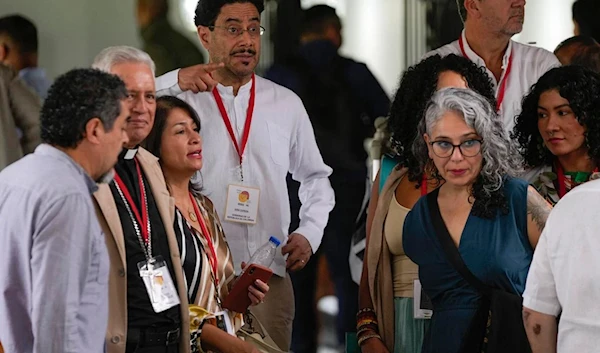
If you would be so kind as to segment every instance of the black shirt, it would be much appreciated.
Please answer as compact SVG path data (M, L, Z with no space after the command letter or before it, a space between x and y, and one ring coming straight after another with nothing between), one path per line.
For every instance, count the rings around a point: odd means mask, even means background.
M114 181L110 183L110 188L116 203L123 230L126 253L127 275L127 295L128 327L147 327L178 326L181 321L180 309L179 305L159 313L154 312L151 302L142 279L139 274L138 263L147 260L134 228L131 218L122 198L117 190ZM166 233L163 222L157 207L149 184L140 166L145 187L148 206L148 216L151 226L152 257L160 256L164 259L176 288L177 286ZM119 157L115 170L127 188L139 211L141 211L141 197L137 171L134 159L124 159L127 150L125 148Z

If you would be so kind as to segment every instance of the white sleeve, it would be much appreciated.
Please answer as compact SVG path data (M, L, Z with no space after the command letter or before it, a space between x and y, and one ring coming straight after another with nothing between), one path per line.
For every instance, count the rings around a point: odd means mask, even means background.
M552 53L550 52L545 52L546 56L545 57L542 61L540 67L540 77L547 72L552 69L561 66L561 64L557 57Z
M165 95L177 96L183 92L179 86L178 81L178 77L179 69L171 71L160 76L156 78L156 90L157 96L167 96Z
M553 229L548 223L545 229L541 236L538 244L535 250L532 263L528 274L525 291L523 295L523 306L541 313L554 316L558 316L562 309L557 295L556 284L552 265L550 262L550 255L551 247L548 240L551 236L549 229Z
M301 234L309 241L314 254L320 245L325 227L328 221L330 211L334 208L335 201L334 192L328 178L332 174L332 169L324 163L316 142L312 126L305 109L297 97L299 103L292 105L301 111L291 113L300 115L296 126L295 133L292 137L292 146L290 154L290 171L293 179L301 183L298 194L302 205L299 212L300 224L298 229L293 232Z

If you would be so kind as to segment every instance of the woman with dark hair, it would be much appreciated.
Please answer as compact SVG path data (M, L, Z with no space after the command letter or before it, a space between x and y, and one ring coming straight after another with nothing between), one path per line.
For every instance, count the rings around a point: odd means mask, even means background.
M403 245L407 256L419 266L419 275L423 289L433 303L433 315L429 332L423 344L423 352L480 352L489 312L484 310L484 321L479 321L480 305L485 302L478 287L459 273L449 249L453 250L475 277L487 287L509 293L518 299L522 295L533 253L551 207L527 182L514 178L521 170L521 160L493 106L487 99L468 89L449 88L437 92L432 99L418 128L418 137L413 144L413 152L422 167L433 165L432 175L444 184L416 203L404 222ZM478 350L464 350L467 344L477 345ZM521 306L516 315L520 323ZM440 225L447 230L446 234L440 232ZM527 344L524 328L521 335Z
M470 87L485 96L491 104L495 103L491 82L483 70L469 60L455 55L443 57L437 55L428 58L408 69L403 76L390 111L388 126L391 131L391 139L394 158L384 157L383 165L373 186L368 215L366 252L360 288L360 310L357 316L358 339L363 352L381 352L414 353L420 352L428 320L413 319L413 285L418 276L418 267L407 258L402 247L402 226L406 215L421 195L438 187L440 183L426 171L410 148L417 135L417 128L427 104L433 94L439 89L446 87Z
M164 95L156 100L157 107L153 129L145 141L146 148L158 157L169 192L175 201L175 231L179 246L190 304L199 306L208 313L215 314L224 311L220 304L228 294L235 277L232 257L217 213L211 201L200 193L201 188L195 177L203 166L199 116L190 105L178 98ZM254 347L210 324L202 326L198 342L204 349L222 352L256 352ZM259 280L249 288L249 296L253 305L260 303L269 289L268 285ZM240 328L242 322L240 313L225 312L224 320L228 320L234 331Z
M531 91L524 99L522 112L516 119L516 123L512 136L520 144L520 150L528 170L523 177L530 182L545 199L554 205L569 191L576 186L589 180L600 177L598 173L600 154L600 81L600 76L589 69L577 66L565 66L550 70L533 86Z

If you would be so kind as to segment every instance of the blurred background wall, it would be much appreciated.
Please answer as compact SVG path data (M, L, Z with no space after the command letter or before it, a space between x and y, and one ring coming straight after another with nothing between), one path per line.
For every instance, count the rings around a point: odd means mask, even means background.
M294 46L299 9L322 3L335 7L344 21L342 53L367 64L389 95L393 94L402 71L408 66L413 64L429 49L446 43L456 38L461 26L454 0L267 0L267 10L263 15L263 21L268 30L263 43L263 56L259 69L265 69L282 53ZM135 0L0 0L0 16L19 13L31 18L37 25L40 35L40 66L46 68L49 76L53 77L74 67L88 66L99 51L109 45L124 45L141 46L135 19ZM526 8L526 19L523 33L515 36L516 40L541 46L552 51L558 43L572 35L571 5L574 0L528 0ZM191 38L199 46L193 23L193 16L196 0L170 0L171 6L169 17L172 24Z

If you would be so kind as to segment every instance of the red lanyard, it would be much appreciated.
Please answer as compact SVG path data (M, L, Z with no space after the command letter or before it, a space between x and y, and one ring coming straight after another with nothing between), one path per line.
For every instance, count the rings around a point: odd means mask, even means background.
M558 186L558 191L559 199L563 198L566 193L565 178L564 170L560 164L561 163L556 163L557 178ZM595 168L593 172L591 173L597 173L599 168Z
M141 216L137 206L134 202L132 197L129 191L120 177L116 172L114 179L118 185L126 199L136 219L140 229L144 243L148 246L149 240L148 218L147 201L146 194L144 189L142 175L138 161L134 157L134 161L135 161L140 191L141 204Z
M421 192L421 196L423 196L427 195L427 179L425 174L424 173L422 177L421 188L420 186Z
M497 111L500 111L505 95L507 82L512 68L513 60L513 53L512 51L502 81L500 82L497 100ZM465 50L462 35L459 38L459 45L463 56L471 61Z
M241 143L240 147L234 133L231 123L219 92L216 86L213 90L213 94L226 127L240 159L240 167L242 163L243 154L248 141L255 102L255 76L253 73L248 109Z
M208 245L210 252L207 256L209 260L217 286L219 282L218 271L218 260L217 256L210 233L204 219L203 215L200 213L198 205L194 197L190 191L189 196L194 208L195 213L201 228L203 237L204 237Z

